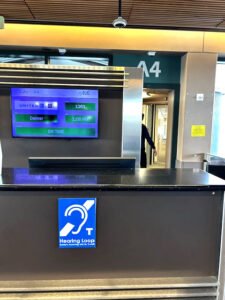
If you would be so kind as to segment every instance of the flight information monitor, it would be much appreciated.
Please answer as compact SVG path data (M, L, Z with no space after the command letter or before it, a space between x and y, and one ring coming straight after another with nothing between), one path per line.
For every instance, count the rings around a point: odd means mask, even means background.
M98 138L98 122L99 100L98 90L74 89L42 88L11 88L11 100L12 122L12 133L13 137L29 137L52 138Z

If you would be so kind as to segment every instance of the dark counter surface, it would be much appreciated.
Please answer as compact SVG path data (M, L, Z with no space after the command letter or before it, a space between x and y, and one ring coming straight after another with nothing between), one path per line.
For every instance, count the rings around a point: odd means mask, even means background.
M225 181L208 173L198 169L156 169L150 170L146 169L124 170L110 169L112 170L78 170L44 169L10 168L3 168L1 177L0 178L0 190L66 190L124 190L225 190Z

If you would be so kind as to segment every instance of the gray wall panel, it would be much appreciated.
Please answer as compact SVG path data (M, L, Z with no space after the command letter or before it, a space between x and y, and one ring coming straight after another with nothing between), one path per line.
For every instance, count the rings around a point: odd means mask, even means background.
M184 167L188 167L192 168L194 164L196 168L201 167L202 161L202 153L210 153L211 137L213 104L214 100L215 80L215 75L217 59L217 54L211 53L188 53L182 58L181 75L181 81L180 108L179 115L177 159L179 161L176 166L183 166L183 162L185 163ZM205 125L205 136L192 136L191 133L193 125ZM204 95L204 101L197 101L196 97L199 93Z

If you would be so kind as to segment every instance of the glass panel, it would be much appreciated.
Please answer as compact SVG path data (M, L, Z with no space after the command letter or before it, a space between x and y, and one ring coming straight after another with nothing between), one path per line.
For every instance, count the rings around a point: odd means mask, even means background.
M0 54L0 63L13 63L30 64L43 64L45 63L45 59L44 56L28 55L22 55L12 54L8 55L4 54Z
M217 62L216 70L216 74L215 87L215 91L218 92L225 93L225 82L224 78L225 74L225 63L223 62L219 62L218 64Z
M161 166L161 167L165 167L166 157L166 152L167 132L167 124L168 106L166 105L156 105L156 109L155 128L155 144L157 151L157 164Z
M217 66L216 73L215 94L213 113L212 135L211 149L211 153L214 155L220 156L225 158L225 141L224 137L225 127L225 120L224 115L225 117L225 79L224 81L225 75L225 64L223 63L218 63Z
M61 56L53 56L51 57L50 58L50 64L63 65L83 66L108 66L109 64L109 58L103 57L87 57Z
M215 94L214 106L213 117L212 135L211 152L214 155L220 156L225 158L225 140L224 136L225 128L225 118L224 120L225 112L225 94L224 94L217 92Z
M143 105L142 109L142 113L144 114L143 124L145 124L148 129L150 135L153 140L154 140L152 134L151 136L152 128L152 113L153 115L152 105ZM150 145L146 142L145 144L147 160L147 166L151 165L151 149Z

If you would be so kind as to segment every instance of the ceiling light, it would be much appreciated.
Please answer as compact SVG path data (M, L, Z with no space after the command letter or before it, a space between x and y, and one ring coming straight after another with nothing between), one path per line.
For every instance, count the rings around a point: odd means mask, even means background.
M63 55L68 51L64 48L59 48L58 50L59 54Z
M142 94L142 98L144 98L144 99L152 97L152 95L149 91L143 90Z
M148 50L147 55L151 56L155 56L156 54L157 53L153 51L149 51Z
M122 28L126 27L127 23L127 21L123 18L119 16L119 17L115 19L112 23L114 27L118 28Z
M122 0L119 0L118 7L118 16L112 23L112 25L116 28L123 28L127 26L127 22L122 16Z

